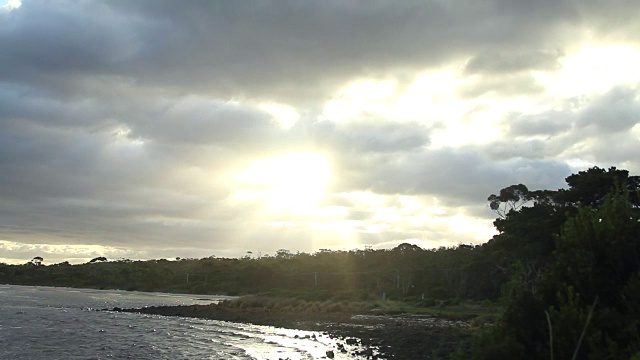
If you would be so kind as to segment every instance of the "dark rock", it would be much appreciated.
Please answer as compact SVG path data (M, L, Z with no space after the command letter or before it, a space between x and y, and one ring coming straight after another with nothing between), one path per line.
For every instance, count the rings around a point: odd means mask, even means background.
M373 356L373 350L370 348L366 348L358 352L358 354L361 356L365 356L368 357Z

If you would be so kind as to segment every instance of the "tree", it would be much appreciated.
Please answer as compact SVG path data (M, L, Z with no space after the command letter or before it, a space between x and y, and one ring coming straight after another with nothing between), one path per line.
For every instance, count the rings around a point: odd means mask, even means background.
M502 189L499 193L499 195L492 194L488 197L489 207L497 213L500 218L504 218L512 211L517 211L532 200L532 195L526 186L522 184L517 184Z
M90 260L90 263L102 262L106 262L107 260L107 258L105 257L97 257Z
M624 190L621 195L617 188L611 195L599 201L600 207L596 209L591 206L583 206L578 213L565 224L555 255L555 260L541 281L540 294L541 302L549 308L551 322L556 328L555 332L560 339L554 346L558 355L567 357L573 354L577 345L568 343L568 339L578 339L585 323L590 319L584 337L584 341L576 354L581 358L629 358L640 351L640 212L632 203L630 194ZM566 344L561 342L562 336L567 338Z
M38 256L36 256L29 262L32 264L36 266L41 266L44 264L42 264L44 260L42 257Z
M596 208L602 204L607 194L613 192L617 194L628 191L630 202L636 206L640 205L637 192L640 188L640 176L629 176L629 172L612 167L607 170L595 167L566 177L568 189L530 191L524 184L512 185L501 190L499 195L491 194L488 199L489 206L497 212L499 217L493 222L499 233L486 245L497 266L505 271L512 272L514 267L524 268L528 274L527 277L532 280L536 277L540 268L553 251L563 223L581 207L588 206Z
M557 203L567 207L589 206L594 207L601 206L607 195L613 192L620 194L624 192L628 192L632 203L639 206L638 197L636 192L640 187L640 176L629 176L628 170L619 170L615 167L611 167L607 170L597 167L592 168L573 174L566 178L569 189L560 189L553 195Z
M281 259L289 259L293 257L293 255L289 250L285 249L278 249L276 253L276 258Z
M528 359L628 359L640 353L640 211L633 203L631 194L625 191L621 193L617 189L597 203L599 207L581 205L576 214L568 219L563 226L553 257L533 288L514 281L502 322L494 331L480 338L476 358L509 359L513 358Z

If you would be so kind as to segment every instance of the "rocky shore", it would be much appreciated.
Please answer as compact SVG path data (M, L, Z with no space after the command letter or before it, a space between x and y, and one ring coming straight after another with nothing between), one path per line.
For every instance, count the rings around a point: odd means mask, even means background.
M471 349L472 329L468 321L452 319L443 316L398 314L386 314L374 309L363 311L308 311L294 311L291 307L287 309L231 306L227 303L219 304L182 306L160 306L135 309L124 309L114 308L115 311L134 312L167 316L179 316L247 323L321 332L328 336L340 339L344 343L357 342L362 346L352 355L373 359L450 359L454 354L468 359Z

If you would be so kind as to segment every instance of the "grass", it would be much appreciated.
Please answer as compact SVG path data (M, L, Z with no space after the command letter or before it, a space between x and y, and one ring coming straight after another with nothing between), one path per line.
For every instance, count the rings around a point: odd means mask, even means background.
M445 317L452 320L463 320L468 321L474 326L482 326L495 323L503 311L502 307L493 304L489 302L463 301L437 301L435 306L422 306L425 302L388 300L345 300L340 297L323 300L308 300L304 298L264 295L248 295L239 298L222 302L219 306L241 309L260 309L270 312L297 312L302 314L323 313L342 313L361 314L370 313L391 315L398 314L431 315Z
M417 307L408 310L408 312L416 314L450 315L452 316L456 315L463 316L494 316L498 317L503 311L502 307L496 306L487 307L480 304L472 303L471 302L465 303L464 302L459 304L449 306Z

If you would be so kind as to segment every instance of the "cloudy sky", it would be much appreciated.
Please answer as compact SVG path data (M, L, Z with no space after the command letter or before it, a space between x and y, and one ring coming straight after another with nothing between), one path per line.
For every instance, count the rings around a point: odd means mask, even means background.
M564 0L280 1L109 1L0 0L0 262L22 263L41 255L46 263L83 262L94 257L142 259L209 256L230 257L275 253L279 248L312 253L320 249L389 248L406 241L427 248L486 242L494 233L486 198L507 185L522 183L534 189L559 189L569 174L593 166L623 168L640 175L640 3L636 0Z

